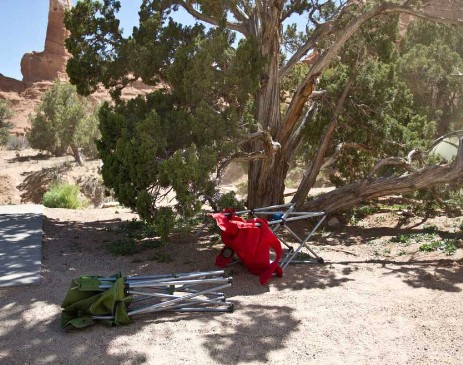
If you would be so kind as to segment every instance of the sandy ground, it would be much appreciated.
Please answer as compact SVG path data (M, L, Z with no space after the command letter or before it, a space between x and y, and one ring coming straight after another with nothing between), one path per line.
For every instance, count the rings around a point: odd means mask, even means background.
M417 243L405 246L388 241L391 236L421 231L425 224L433 224L449 234L459 232L462 217L453 218L439 217L423 222L414 217L405 222L394 212L382 212L361 221L355 226L338 226L334 229L324 229L312 246L327 262L323 265L290 266L285 270L283 278L273 278L267 286L260 286L257 277L250 274L239 264L226 269L227 275L233 276L233 286L226 290L227 298L235 304L235 313L203 314L158 313L137 317L132 325L111 328L99 323L84 330L64 332L59 328L60 306L72 278L85 274L105 275L120 271L128 275L214 270L214 257L222 246L205 233L200 236L175 237L167 247L153 249L134 256L114 257L104 247L119 235L117 228L122 223L135 217L129 210L119 208L71 210L45 208L42 277L40 286L0 289L0 364L297 364L463 364L463 267L463 251L460 247L454 255L448 256L441 252L427 253L419 252ZM171 255L174 261L160 264L151 258L155 252ZM18 163L14 172L2 168L2 174L11 174L11 180L20 179Z

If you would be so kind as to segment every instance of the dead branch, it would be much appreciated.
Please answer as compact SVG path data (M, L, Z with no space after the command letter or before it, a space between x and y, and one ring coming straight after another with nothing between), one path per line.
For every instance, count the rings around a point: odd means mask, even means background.
M416 171L416 169L404 159L397 157L389 157L382 159L376 163L367 176L367 179L371 179L379 170L385 166L399 166L404 167L407 171L411 172Z

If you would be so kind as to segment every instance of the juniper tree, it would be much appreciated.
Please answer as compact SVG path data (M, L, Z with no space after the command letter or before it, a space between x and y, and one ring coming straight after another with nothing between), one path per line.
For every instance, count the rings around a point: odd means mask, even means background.
M63 83L57 80L51 89L47 91L44 95L34 114L30 116L31 127L27 137L31 147L42 150L47 151L56 156L63 156L70 148L72 154L77 162L82 166L83 160L80 151L82 149L87 152L89 157L93 157L95 140L99 137L96 115L92 113L86 101L81 97L77 93L74 86L67 83Z
M140 9L140 22L129 37L123 37L117 17L121 2L114 0L95 1L80 0L66 17L65 22L72 35L65 43L72 56L66 69L80 94L90 94L101 84L111 90L117 106L106 106L100 115L102 137L99 147L104 163L103 174L106 182L115 189L122 202L137 208L145 218L155 213L156 201L163 187L175 189L180 211L188 212L199 204L196 198L214 195L212 172L219 172L229 161L246 161L248 165L248 207L264 206L282 202L285 178L292 159L314 117L320 91L318 84L320 76L336 59L345 45L365 23L379 16L400 13L412 14L429 20L460 24L460 20L444 19L420 11L418 1L385 1L230 0L226 1L204 0L143 0ZM149 98L125 102L119 99L121 90L132 81L140 78L147 84L159 87ZM175 22L175 13L181 8L199 21L192 27ZM333 119L337 118L348 93L350 81L346 85L334 110ZM304 200L311 183L301 186L294 200L301 205ZM295 25L284 26L295 16L305 21L305 30L300 33ZM363 195L359 201L388 192L376 185L369 196ZM315 166L326 157L322 142L315 157ZM310 67L301 67L301 60L310 56ZM292 90L284 90L295 81ZM334 204L325 204L332 210Z
M463 91L463 35L451 28L438 24L429 24L429 22L417 21L409 25L407 32L400 45L400 56L398 60L398 71L401 78L405 81L412 92L417 109L430 119L437 122L437 135L440 136L449 132L453 128L462 129L463 105L462 99Z
M5 145L8 141L13 124L8 120L12 115L11 109L10 108L7 102L3 100L0 100L0 145Z

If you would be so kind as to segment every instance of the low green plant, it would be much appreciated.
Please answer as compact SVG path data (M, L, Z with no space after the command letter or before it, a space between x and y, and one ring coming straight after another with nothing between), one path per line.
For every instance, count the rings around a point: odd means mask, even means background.
M458 247L458 245L457 241L449 239L446 239L442 240L438 240L427 243L420 245L419 250L423 252L431 252L439 250L442 251L448 255L451 255L455 253Z
M403 246L408 246L414 243L418 243L423 242L429 240L435 239L435 234L430 232L426 233L406 234L399 235L391 238L389 242L397 243L401 244ZM434 232L436 231L431 231Z
M70 184L52 184L49 189L43 196L43 205L49 208L56 208L77 209L82 208L86 203L79 198L80 191L78 186Z
M395 243L399 243L403 245L410 245L412 242L413 235L407 234L403 234L391 238L390 241L391 242Z
M435 233L439 230L438 229L436 225L426 225L423 227L423 231L426 233Z
M123 232L128 237L137 239L152 238L156 236L156 230L153 224L148 223L134 218L130 221L128 221L119 227L119 231Z
M361 220L367 217L380 211L381 207L374 205L365 205L363 206L357 207L350 210L347 214L349 218L349 223L354 226L358 224Z
M109 252L114 255L119 256L125 256L132 255L139 252L140 250L136 243L135 239L131 238L127 238L125 239L121 239L107 244L106 247Z

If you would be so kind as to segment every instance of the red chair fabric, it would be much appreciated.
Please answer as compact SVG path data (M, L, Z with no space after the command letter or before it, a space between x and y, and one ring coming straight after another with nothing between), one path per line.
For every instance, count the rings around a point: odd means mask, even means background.
M265 285L275 272L280 278L282 275L282 270L278 263L281 259L282 253L281 243L269 228L266 220L257 218L246 220L237 216L230 210L226 210L225 212L212 214L212 216L216 221L218 226L221 230L221 238L225 246L216 258L216 265L219 267L225 267L233 258L233 254L226 255L227 250L232 249L251 273L259 275L261 284ZM272 263L270 259L270 251L272 248L275 253L276 257ZM260 226L256 225L260 222Z

